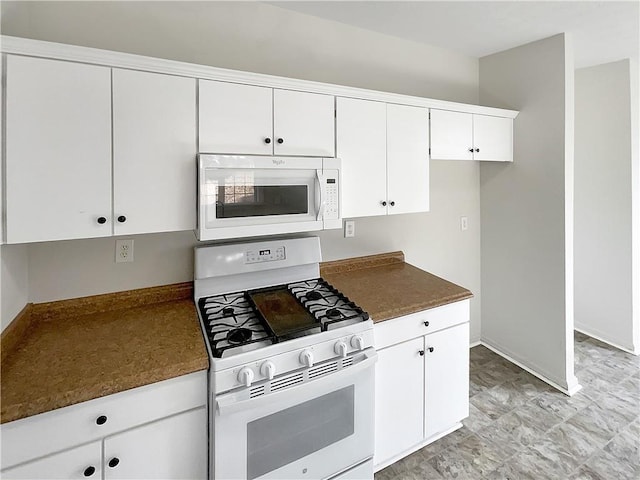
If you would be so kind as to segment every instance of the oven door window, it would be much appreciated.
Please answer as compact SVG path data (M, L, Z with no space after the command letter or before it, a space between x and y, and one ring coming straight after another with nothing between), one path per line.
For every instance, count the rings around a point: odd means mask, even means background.
M203 196L206 212L206 222L208 227L247 224L249 219L252 224L315 220L319 203L315 170L295 170L289 171L250 169L213 169L206 169Z
M247 476L251 480L320 450L353 434L355 422L354 413L354 385L341 389L248 423L247 428Z

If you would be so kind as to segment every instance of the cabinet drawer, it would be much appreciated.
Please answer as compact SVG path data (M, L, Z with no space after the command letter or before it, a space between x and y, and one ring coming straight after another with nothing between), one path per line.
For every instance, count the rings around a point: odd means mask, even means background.
M145 423L207 404L207 380L206 371L202 371L152 384L11 422L0 426L2 440L1 451L1 463L2 469L48 454L102 438L108 435ZM103 417L100 424L98 424L98 417Z
M383 348L392 345L462 323L468 322L470 318L469 307L469 300L465 300L401 317L375 324L375 345L377 349Z

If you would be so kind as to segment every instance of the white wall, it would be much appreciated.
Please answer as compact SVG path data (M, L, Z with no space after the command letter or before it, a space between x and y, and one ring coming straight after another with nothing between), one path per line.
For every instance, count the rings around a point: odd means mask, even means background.
M640 345L634 344L632 266L632 182L631 69L629 59L617 62L577 70L575 80L576 101L575 106L576 125L575 136L575 328L626 350L639 352ZM636 282L635 289L640 288Z
M24 307L29 301L28 268L28 258L27 247L23 245L0 245L0 326L2 330L7 326Z
M640 355L640 67L636 58L630 62L631 134L631 160L632 206L632 308L634 352Z
M476 104L478 96L478 60L443 49L427 46L258 3L173 2L8 2L2 1L2 34L116 50L217 66ZM479 165L472 162L431 162L431 213L360 219L356 221L356 239L343 239L340 232L325 232L320 235L325 260L402 249L413 264L469 288L477 297L472 301L471 339L476 342L480 336L480 212ZM101 239L48 243L29 246L30 297L36 302L191 280L193 236L188 232L135 237L135 262L131 264L113 264L114 239ZM469 231L459 232L459 218L462 214L469 217Z
M481 190L482 340L565 391L573 392L579 387L573 373L572 194L573 172L573 63L570 41L565 35L558 35L480 59L480 101L498 106L510 107L520 111L514 123L514 162L510 164L481 164Z

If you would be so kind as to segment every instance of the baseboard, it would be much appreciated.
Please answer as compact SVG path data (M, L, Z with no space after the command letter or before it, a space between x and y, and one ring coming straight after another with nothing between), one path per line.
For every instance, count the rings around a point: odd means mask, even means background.
M482 343L479 339L478 341L470 343L469 349L470 348L471 348L481 345Z
M572 396L583 388L578 382L573 385L566 387L561 386L559 383L536 371L530 367L515 359L510 355L505 353L499 348L492 345L485 340L481 341L482 346L483 345L512 363L513 363L543 381L556 389L569 396Z
M598 333L588 329L581 326L574 326L574 330L596 339L613 347L631 354L636 355L640 355L640 350L635 351L603 337L602 335Z

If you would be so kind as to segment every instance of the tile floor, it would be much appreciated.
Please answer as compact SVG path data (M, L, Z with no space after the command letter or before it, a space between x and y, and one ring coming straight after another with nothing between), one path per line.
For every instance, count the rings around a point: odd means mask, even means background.
M462 428L375 474L375 480L403 479L518 480L570 480L640 480L640 359L577 332L575 339L575 372L583 389L572 397L566 396L482 346L472 347L470 355L470 414Z

